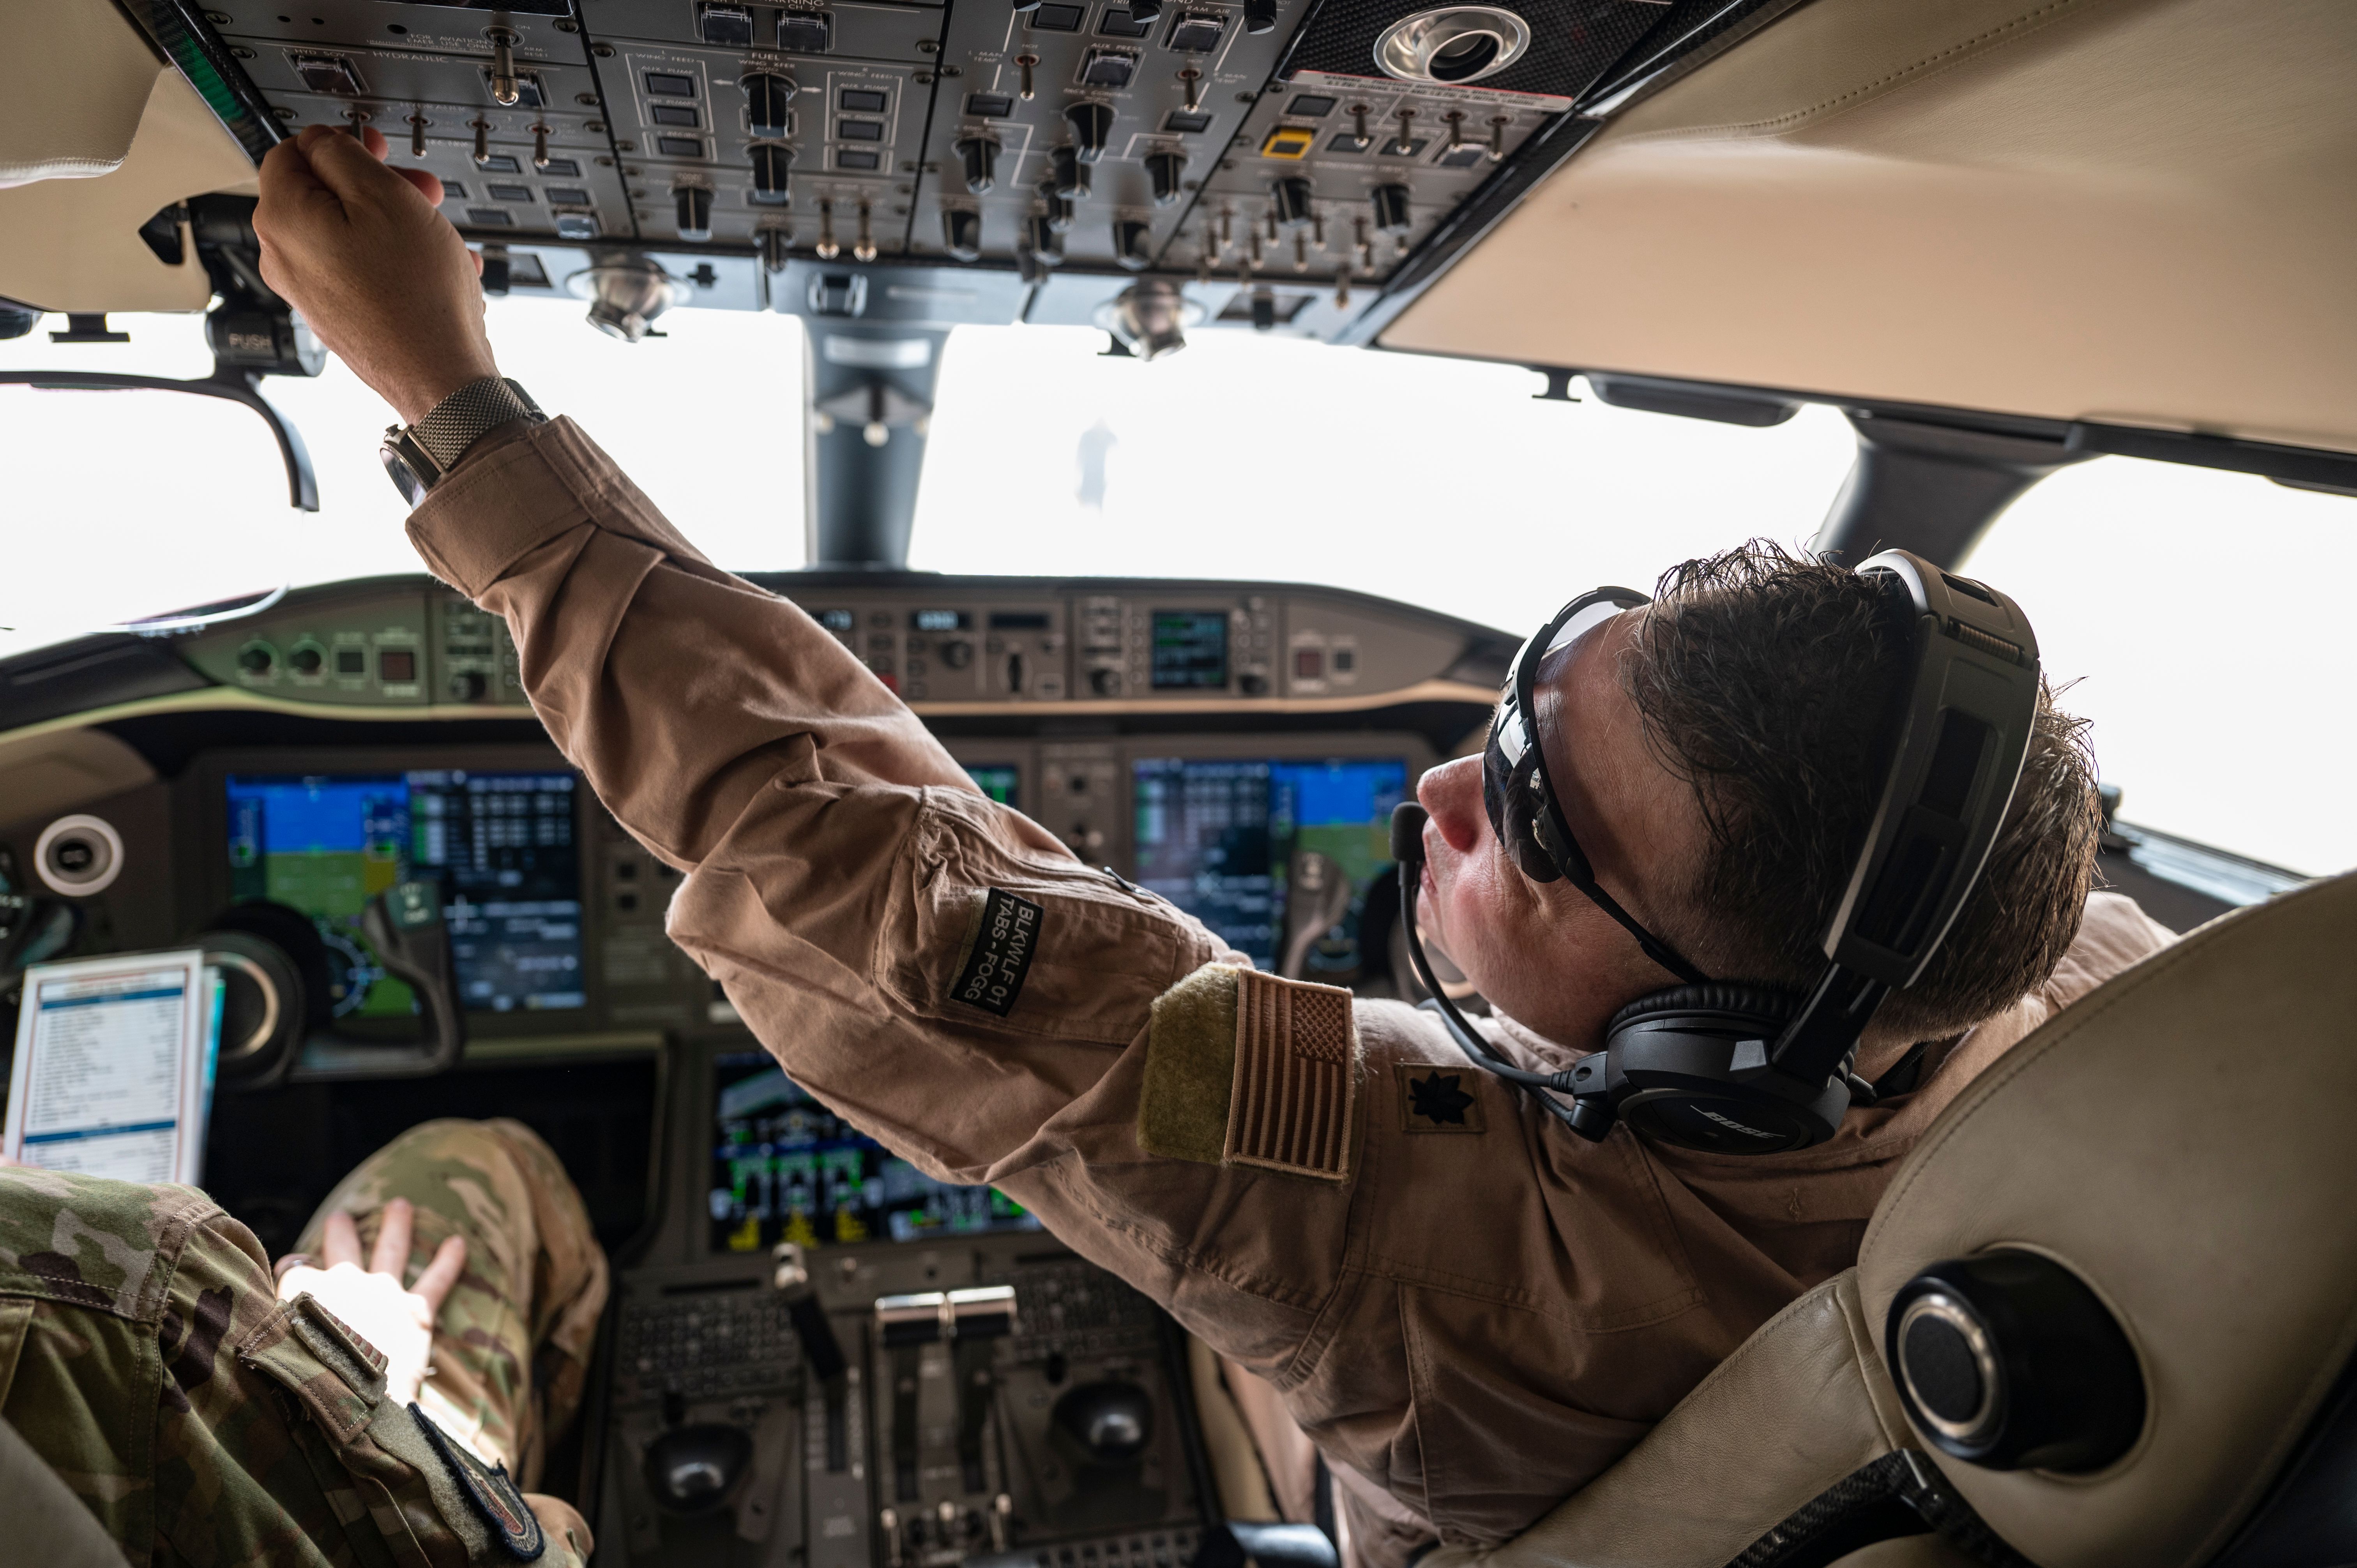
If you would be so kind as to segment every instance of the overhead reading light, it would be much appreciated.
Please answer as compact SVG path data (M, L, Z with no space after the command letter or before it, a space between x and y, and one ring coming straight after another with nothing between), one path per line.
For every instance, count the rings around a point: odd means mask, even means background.
M1384 31L1374 47L1374 60L1382 70L1396 80L1459 85L1494 75L1520 59L1529 48L1532 35L1526 20L1512 11L1487 5L1454 5L1418 13L1402 19Z
M1134 285L1096 311L1096 322L1140 360L1149 360L1180 350L1186 346L1185 328L1202 320L1203 306L1187 298L1177 285L1159 279L1151 279Z
M625 342L637 342L646 334L652 321L672 306L683 302L690 291L687 285L672 279L653 262L634 256L605 260L565 280L568 292L592 302L587 319L598 330Z

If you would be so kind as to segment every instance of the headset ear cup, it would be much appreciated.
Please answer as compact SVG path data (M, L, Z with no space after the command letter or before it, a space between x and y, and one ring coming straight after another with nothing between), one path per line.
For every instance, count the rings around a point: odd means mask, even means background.
M1773 986L1734 982L1713 982L1672 987L1642 996L1620 1008L1607 1024L1607 1040L1633 1026L1664 1018L1706 1014L1728 1015L1730 1023L1739 1021L1752 1026L1766 1025L1779 1030L1795 1015L1803 1001L1796 993Z
M1809 1090L1766 1069L1765 1049L1800 1011L1803 999L1782 988L1741 983L1714 982L1668 988L1637 999L1616 1013L1606 1027L1612 1109L1642 1137L1706 1153L1745 1155L1784 1152L1822 1143L1836 1131L1850 1097L1840 1080Z

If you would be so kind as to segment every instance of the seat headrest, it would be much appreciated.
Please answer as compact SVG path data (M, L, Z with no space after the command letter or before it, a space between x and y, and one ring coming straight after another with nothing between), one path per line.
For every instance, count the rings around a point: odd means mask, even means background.
M2276 1476L2357 1342L2357 875L2323 882L2215 922L2088 995L1998 1060L1945 1112L1893 1179L1863 1244L1861 1291L1878 1337L1894 1295L1924 1266L2003 1246L2045 1253L2090 1285L2126 1331L2143 1369L2148 1402L2142 1433L2124 1457L2092 1476L1988 1470L1938 1454L1934 1459L1991 1527L2043 1568L2191 1568L2217 1553Z

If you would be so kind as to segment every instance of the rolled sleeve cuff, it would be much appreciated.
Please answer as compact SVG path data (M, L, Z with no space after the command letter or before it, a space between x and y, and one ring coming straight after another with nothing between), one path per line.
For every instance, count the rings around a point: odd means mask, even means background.
M551 540L586 523L643 541L676 559L710 565L569 417L541 424L516 423L487 436L412 513L406 525L409 538L434 574L471 598L479 598L524 557Z

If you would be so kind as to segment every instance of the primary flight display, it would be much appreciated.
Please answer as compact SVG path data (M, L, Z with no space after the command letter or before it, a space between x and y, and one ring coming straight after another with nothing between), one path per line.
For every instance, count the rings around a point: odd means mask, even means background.
M360 924L368 899L404 880L439 880L461 1001L472 1012L576 1010L586 1005L579 859L576 842L576 778L570 770L494 772L451 768L364 774L231 775L225 783L231 897L283 904L311 918L329 953L333 1010L338 1017L407 1017L414 1005L409 987L385 974Z

